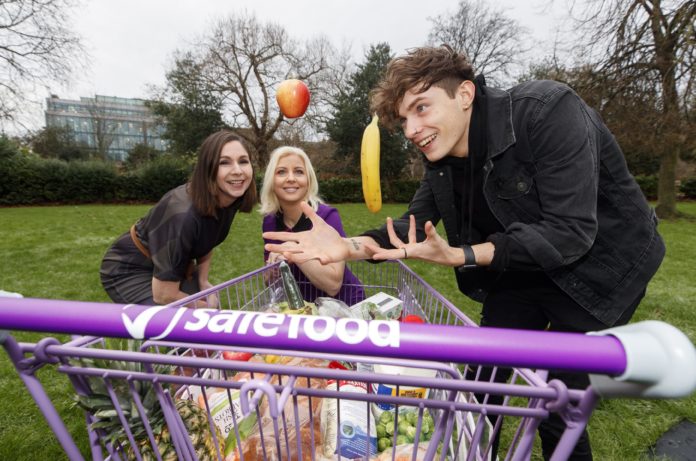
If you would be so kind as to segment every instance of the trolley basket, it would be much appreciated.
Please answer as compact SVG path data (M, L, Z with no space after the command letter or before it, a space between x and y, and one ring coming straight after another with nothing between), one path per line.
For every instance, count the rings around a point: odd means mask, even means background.
M0 298L0 329L77 334L64 344L49 336L34 344L16 342L10 334L0 332L0 341L70 460L84 459L38 379L37 370L51 366L68 378L76 404L84 409L92 459L129 460L434 460L513 460L530 459L538 426L555 413L568 424L551 459L567 459L601 397L673 398L691 394L696 386L696 354L692 343L679 330L661 322L644 322L588 335L481 328L399 260L381 263L351 262L348 267L362 283L351 287L358 300L386 294L401 302L399 320L366 319L358 301L348 316L315 315L330 299L318 298L310 286L300 287L305 300L316 304L297 315L286 314L287 294L276 265L262 268L167 306L144 306L50 300ZM593 384L585 389L570 389L553 377L555 371L590 373ZM419 318L425 323L398 321Z

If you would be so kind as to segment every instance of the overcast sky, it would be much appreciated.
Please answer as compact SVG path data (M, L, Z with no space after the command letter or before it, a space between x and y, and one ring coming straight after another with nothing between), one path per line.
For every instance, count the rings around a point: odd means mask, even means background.
M187 48L190 43L206 31L206 27L217 18L245 10L256 15L259 20L276 22L285 27L292 38L302 39L321 34L326 34L337 47L349 43L355 60L360 61L369 45L381 42L389 43L394 53L401 54L405 49L424 44L432 23L427 19L456 9L457 0L84 0L73 16L73 24L90 55L87 71L75 77L69 86L52 86L49 91L63 98L75 99L96 94L113 96L147 98L147 84L162 85L174 50ZM505 9L510 17L516 19L531 31L540 55L549 52L563 11L562 0L486 0L492 4Z

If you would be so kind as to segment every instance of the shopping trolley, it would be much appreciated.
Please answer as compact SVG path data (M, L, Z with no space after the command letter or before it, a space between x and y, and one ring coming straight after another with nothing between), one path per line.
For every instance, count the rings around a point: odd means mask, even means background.
M79 334L63 344L49 336L34 344L18 343L9 333L0 333L0 341L70 460L84 459L35 373L43 367L54 367L69 378L77 403L85 409L92 459L279 459L452 460L529 459L538 425L555 412L568 423L551 459L567 459L601 397L675 398L690 395L696 387L696 351L688 338L677 329L661 322L642 322L589 335L480 328L400 261L379 263L353 262L348 265L362 283L354 288L366 297L384 292L402 300L402 317L416 316L426 321L422 324L356 318L282 314L285 293L275 266L268 266L166 306L146 306L35 299L0 298L0 329ZM547 369L590 373L592 384L588 389L569 389L558 380L547 380ZM508 382L495 382L495 372L501 367L514 369ZM204 299L215 308L189 308Z

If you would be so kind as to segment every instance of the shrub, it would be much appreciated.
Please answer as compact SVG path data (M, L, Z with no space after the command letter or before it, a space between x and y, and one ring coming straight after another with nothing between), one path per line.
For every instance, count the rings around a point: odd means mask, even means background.
M680 191L684 196L685 198L690 199L696 199L696 178L689 178L681 182Z
M329 203L359 202L363 200L362 189L362 184L361 179L340 177L335 177L320 182L319 187L320 196Z
M398 180L393 180L386 183L383 182L383 201L397 203L409 203L420 184L420 180L404 179L396 179Z
M192 172L192 167L189 161L185 158L168 155L162 155L155 160L147 164L135 173L138 177L141 199L152 201L157 201L168 191L182 184L186 183Z
M19 152L0 138L0 175L3 179L0 183L0 205L27 205L47 203L83 203L125 201L157 201L167 191L187 181L192 169L190 159L178 157L164 156L146 165L141 169L120 175L114 164L100 161L76 161L70 162L54 159L44 159L34 155L26 155Z
M359 203L364 200L362 190L362 180L354 177L331 177L319 180L320 194L328 203L344 203L348 202ZM382 198L383 202L397 202L395 203L409 202L420 184L420 181L409 179L384 180L384 177L381 182Z
M658 177L654 175L637 175L635 178L640 188L645 196L649 200L653 200L657 199L658 191Z
M42 167L43 161L33 156L27 156L18 153L4 158L0 162L0 175L3 179L0 189L0 204L7 205L30 204L38 203L42 202L43 188L45 184L41 176L42 172L45 171Z
M65 190L62 196L62 201L66 201L71 203L108 202L114 201L116 194L115 190L118 175L114 164L97 161L80 161L78 162L68 162L65 177Z
M660 158L650 150L645 151L639 150L632 150L626 149L624 152L629 170L635 175L648 176L656 175L658 173L660 165Z
M11 140L4 135L0 135L0 160L9 158L20 153L17 145Z

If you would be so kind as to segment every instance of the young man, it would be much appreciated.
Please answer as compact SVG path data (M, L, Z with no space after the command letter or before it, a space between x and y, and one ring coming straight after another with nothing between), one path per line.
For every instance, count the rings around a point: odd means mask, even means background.
M481 325L494 327L581 332L604 329L628 322L645 293L646 286L663 259L665 247L657 231L657 218L628 170L620 148L600 117L567 86L553 81L531 81L505 91L486 87L483 77L476 77L466 57L445 47L416 49L391 61L385 75L371 96L372 108L386 126L400 125L406 137L423 152L427 172L403 217L359 237L340 239L312 215L313 229L301 235L274 233L267 237L287 241L283 246L268 246L270 251L284 251L287 258L299 261L316 257L324 263L343 259L380 259L414 258L454 267L458 285L464 294L483 303ZM565 424L558 416L543 422L539 428L544 456L548 459ZM550 379L560 378L570 387L587 387L587 375L551 373ZM578 443L572 459L591 459L591 450L586 433ZM433 226L442 220L447 241L438 236Z

